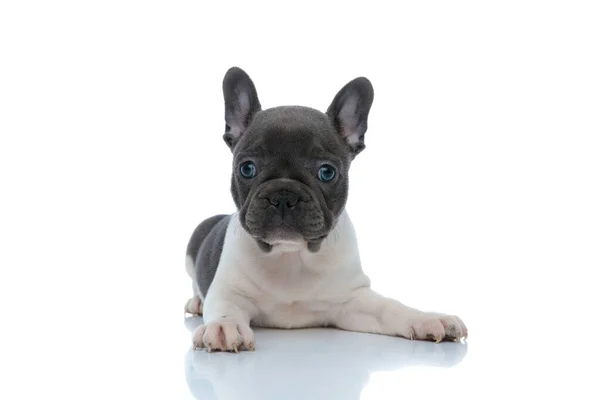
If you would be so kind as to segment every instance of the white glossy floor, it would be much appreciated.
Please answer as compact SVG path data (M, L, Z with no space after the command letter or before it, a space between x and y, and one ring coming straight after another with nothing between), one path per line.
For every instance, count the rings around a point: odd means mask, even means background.
M61 302L51 298L48 302L22 301L26 308L43 305L37 313L14 311L5 315L2 338L0 399L62 398L67 399L135 399L264 400L310 400L453 399L532 399L557 397L563 399L598 399L598 377L597 314L592 309L556 314L554 319L546 313L507 314L467 312L465 318L470 330L470 337L466 343L433 343L327 329L285 330L256 330L256 351L234 354L191 350L191 331L202 318L183 318L181 304L167 288L173 283L166 279L161 283L149 280L151 290L164 293L164 300L158 295L144 303L131 294L130 287L115 286L104 297L86 302L69 302L73 291ZM139 292L150 293L147 287Z
M417 399L546 398L598 398L597 380L598 376L597 359L587 367L595 370L585 371L587 356L568 353L580 351L581 346L571 346L565 338L513 331L506 324L497 327L508 330L502 334L480 337L479 329L474 329L474 338L465 343L432 343L328 329L313 329L288 331L259 329L256 333L257 351L237 354L217 353L189 350L185 356L185 373L187 386L195 399L249 399L318 399L363 400L413 398ZM189 318L185 324L190 330L201 322L201 318Z
M437 345L430 343L329 329L313 329L286 331L260 329L255 332L259 347L256 352L236 354L211 353L190 350L185 357L186 380L191 392L196 399L348 399L368 399L397 398L403 393L413 392L421 399L420 379L414 380L414 373L436 376L432 369L446 370L458 368L467 354L468 345L464 343L442 343ZM190 329L200 323L200 318L191 318L185 323Z

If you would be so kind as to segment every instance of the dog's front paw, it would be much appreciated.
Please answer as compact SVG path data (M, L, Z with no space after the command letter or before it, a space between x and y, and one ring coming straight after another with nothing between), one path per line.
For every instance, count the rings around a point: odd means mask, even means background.
M459 317L455 316L433 313L420 313L408 318L407 322L408 332L407 337L411 339L425 340L434 341L438 343L444 340L455 341L468 337L468 331L466 325Z
M209 322L208 324L199 326L195 331L193 335L193 343L194 349L199 348L206 348L208 352L217 351L232 351L237 353L240 350L249 350L254 351L254 334L250 327L246 324L238 323L235 321L227 319Z

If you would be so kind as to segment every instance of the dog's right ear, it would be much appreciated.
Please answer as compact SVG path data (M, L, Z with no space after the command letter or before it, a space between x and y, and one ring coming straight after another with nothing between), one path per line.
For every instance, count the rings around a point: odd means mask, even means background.
M241 69L237 67L232 67L226 72L223 82L223 92L225 104L225 116L226 126L223 138L226 143L232 150L240 137L243 135L254 116L261 108L256 89L250 77Z

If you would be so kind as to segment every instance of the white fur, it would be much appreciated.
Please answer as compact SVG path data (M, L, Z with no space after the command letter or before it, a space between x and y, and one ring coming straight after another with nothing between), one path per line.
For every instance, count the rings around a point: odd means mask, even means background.
M309 252L304 243L287 242L274 245L271 252L267 253L260 250L255 241L241 226L237 213L230 220L218 269L203 305L205 325L196 330L193 340L195 346L218 350L234 350L251 347L243 344L249 341L248 332L250 324L269 327L292 328L330 325L349 330L400 336L411 338L441 340L449 331L459 338L467 335L465 324L456 317L439 314L424 313L371 291L369 278L362 271L355 232L348 215L344 210L334 229L323 242L320 250L315 253ZM223 340L217 340L214 332L223 332ZM237 330L230 327L237 326Z

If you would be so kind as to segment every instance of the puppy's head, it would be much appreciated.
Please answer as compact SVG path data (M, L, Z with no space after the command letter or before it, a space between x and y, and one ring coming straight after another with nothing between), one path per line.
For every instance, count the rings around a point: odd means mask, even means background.
M346 203L348 188L348 172L352 159L365 148L364 137L367 127L367 118L373 99L373 87L366 78L358 78L350 82L337 93L325 114L309 107L287 106L262 110L254 84L245 71L234 67L227 72L223 82L226 128L223 138L233 152L233 168L231 182L231 191L239 212L240 221L244 229L255 238L263 251L270 251L273 245L292 242L307 244L309 250L317 252L322 241L333 228Z

